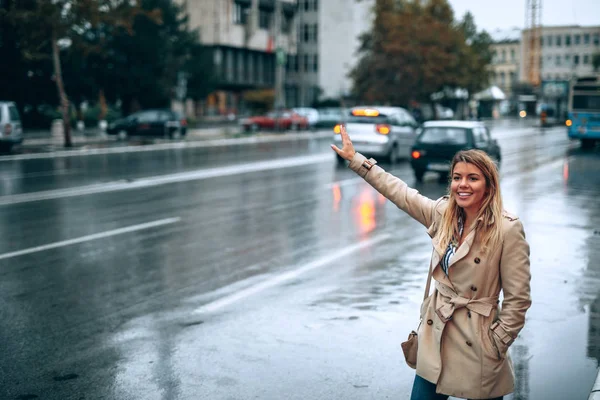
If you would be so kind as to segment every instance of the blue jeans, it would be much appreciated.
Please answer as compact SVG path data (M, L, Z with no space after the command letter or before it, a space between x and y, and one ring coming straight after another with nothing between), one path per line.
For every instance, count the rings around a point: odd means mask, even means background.
M410 400L447 400L450 396L436 393L436 385L415 374L415 378L413 386ZM498 397L490 400L502 400L504 397Z

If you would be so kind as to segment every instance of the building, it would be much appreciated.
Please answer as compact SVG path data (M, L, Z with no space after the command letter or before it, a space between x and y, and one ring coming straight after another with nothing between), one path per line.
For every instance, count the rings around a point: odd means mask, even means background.
M521 31L517 28L509 30L492 32L492 37L494 41L492 45L493 56L492 63L490 67L491 73L491 83L501 89L512 107L516 107L516 103L515 94L512 89L518 84L521 67Z
M339 99L349 95L352 84L348 74L358 61L356 53L359 47L359 36L364 32L370 30L372 21L371 10L374 0L358 2L354 0L299 0L297 15L297 54L291 54L288 58L285 83L286 89L286 105L291 106L310 106L322 99Z
M589 75L593 73L592 59L594 54L600 53L600 26L589 26L585 27L575 25L573 26L541 26L540 31L540 47L541 51L540 62L540 70L541 84L537 96L538 106L548 111L550 115L562 118L566 116L569 85L569 80L574 77ZM526 72L522 68L520 72L520 80L527 81ZM527 50L526 46L522 46L521 55L523 58ZM529 31L522 31L522 41L527 37Z
M192 113L205 116L216 115L235 115L242 111L244 92L263 89L275 89L276 61L275 47L281 48L283 52L294 54L296 50L296 25L295 18L297 7L297 0L177 0L181 5L187 5L190 29L198 29L201 42L211 50L215 70L218 74L218 90L194 108ZM281 11L281 16L275 16L276 1ZM280 20L280 25L276 27L276 20Z
M600 26L592 26L588 27L576 26L558 26L552 27L546 26L541 28L541 48L542 52L541 67L541 77L543 81L556 80L567 80L574 76L585 76L593 73L592 58L593 54L600 53Z

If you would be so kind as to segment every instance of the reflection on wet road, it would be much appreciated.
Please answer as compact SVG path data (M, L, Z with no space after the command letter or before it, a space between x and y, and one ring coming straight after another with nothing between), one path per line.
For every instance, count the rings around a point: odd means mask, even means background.
M393 206L349 170L336 168L333 156L284 168L275 167L140 187L0 205L0 289L2 296L0 399L42 398L47 399L340 399L407 398L415 372L404 365L399 344L416 324L432 244L424 229ZM493 131L503 147L502 187L506 208L522 218L532 250L533 304L525 328L511 350L518 384L511 399L586 399L600 359L600 249L600 151L582 152L567 140L563 129L539 130L510 125ZM146 153L0 162L3 197L73 188L130 178L137 180L250 164L294 157L319 157L327 151L327 139L309 139L279 144L239 146L235 150L175 149ZM432 178L415 187L433 199L443 195L446 187ZM413 175L407 164L382 165L413 186Z

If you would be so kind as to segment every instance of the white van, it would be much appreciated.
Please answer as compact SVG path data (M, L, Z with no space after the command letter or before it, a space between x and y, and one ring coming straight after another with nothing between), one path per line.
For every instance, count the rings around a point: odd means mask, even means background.
M15 103L13 102L0 101L0 151L5 152L10 152L12 148L15 144L20 144L23 140L23 134L21 121L19 113Z

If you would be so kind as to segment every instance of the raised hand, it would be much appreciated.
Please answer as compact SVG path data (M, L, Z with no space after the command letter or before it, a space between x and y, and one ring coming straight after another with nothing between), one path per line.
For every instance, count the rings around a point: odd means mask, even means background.
M342 150L333 144L331 144L332 149L341 157L349 161L351 161L354 156L356 152L351 141L347 132L344 125L339 126L341 130L342 144Z

